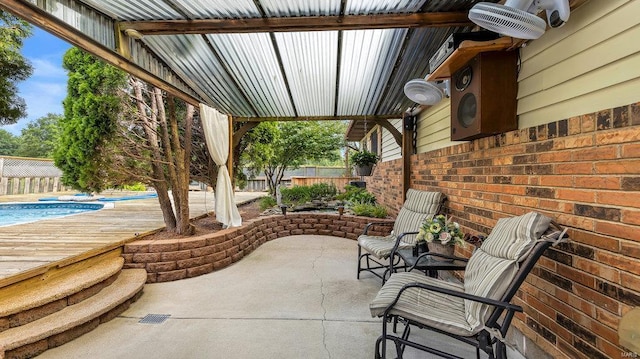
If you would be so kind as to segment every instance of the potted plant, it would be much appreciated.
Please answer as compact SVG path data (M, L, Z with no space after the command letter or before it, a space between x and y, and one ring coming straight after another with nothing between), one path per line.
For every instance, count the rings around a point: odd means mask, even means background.
M378 155L372 152L365 150L356 151L351 157L351 160L354 165L357 174L361 176L370 176L374 165L379 159Z
M453 255L455 249L455 245L465 246L464 234L460 229L459 224L442 215L439 215L425 219L421 225L418 233L416 237L418 244L422 241L426 241L428 246L429 252L451 256ZM441 257L433 256L433 260L448 261L452 261L452 259L446 259Z

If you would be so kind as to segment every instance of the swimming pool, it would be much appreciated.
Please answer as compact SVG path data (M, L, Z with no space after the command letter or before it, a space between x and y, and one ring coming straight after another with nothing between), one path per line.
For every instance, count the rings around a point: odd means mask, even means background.
M105 203L79 203L57 202L48 202L46 203L0 203L0 227L18 224L28 223L46 219L58 218L91 211L96 211L105 208Z
M76 202L87 202L91 201L110 202L133 200L142 199L153 198L157 198L157 193L146 193L130 195L118 196L111 197L99 196L93 196L86 194L82 193L78 194L55 197L49 197L39 198L39 201L50 202L50 201L59 202L69 202L67 201Z

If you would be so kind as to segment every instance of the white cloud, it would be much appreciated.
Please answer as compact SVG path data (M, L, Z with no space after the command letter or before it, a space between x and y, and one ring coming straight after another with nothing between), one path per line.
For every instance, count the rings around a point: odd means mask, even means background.
M33 77L19 84L19 96L22 97L27 105L27 117L18 121L16 124L3 126L4 129L15 135L19 135L22 129L26 127L28 123L33 121L50 113L57 114L63 114L63 109L62 102L66 96L66 76L60 81L38 81Z
M32 75L26 80L17 84L18 90L18 95L24 99L27 106L27 117L12 125L2 126L2 128L16 135L20 134L22 128L26 127L28 123L33 121L50 113L59 114L63 113L62 101L66 96L67 72L62 68L62 59L63 55L71 45L36 27L33 36L25 40L24 46L22 50L23 55L31 62L34 70Z
M64 78L66 82L67 73L60 65L43 58L31 58L30 61L34 69L32 77L36 78L40 77L51 78Z
M20 95L21 94L27 104L28 119L37 119L49 113L62 113L62 101L66 95L66 83L52 82L39 82L33 81L21 87Z

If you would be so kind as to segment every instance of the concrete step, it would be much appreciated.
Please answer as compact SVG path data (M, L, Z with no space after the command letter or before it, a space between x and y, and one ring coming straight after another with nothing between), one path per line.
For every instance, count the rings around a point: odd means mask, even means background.
M28 358L38 355L46 350L63 344L95 328L100 324L112 319L125 310L133 301L137 300L147 279L147 272L143 269L127 269L122 271L113 283L90 297L76 304L68 306L47 316L18 327L12 328L0 333L0 358Z
M87 298L96 293L113 282L122 268L124 260L120 255L120 251L113 251L61 268L55 268L35 277L4 287L0 289L0 332L33 321L50 314L67 306L75 304Z

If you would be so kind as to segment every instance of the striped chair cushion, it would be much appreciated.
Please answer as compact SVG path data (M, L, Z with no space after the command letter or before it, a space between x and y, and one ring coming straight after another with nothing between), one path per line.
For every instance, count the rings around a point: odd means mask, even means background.
M392 233L396 236L408 232L417 232L421 223L428 217L434 216L439 210L443 200L444 194L440 192L426 192L413 189L407 190L407 198L396 219ZM402 240L412 245L415 241L415 235L407 235Z
M531 212L522 216L500 219L481 247L474 251L466 267L464 281L464 291L469 294L500 300L519 269L519 263L525 258L535 243L549 227L551 219L536 212ZM466 319L474 330L481 327L488 318L493 308L473 301L465 300Z
M444 194L440 192L426 192L413 189L407 190L407 198L397 217L392 231L390 235L385 237L362 235L358 238L358 245L376 257L381 259L385 259L389 257L398 235L408 232L417 232L421 223L426 218L435 215L439 209L444 198ZM408 235L403 237L398 248L400 249L413 247L415 240L415 235Z
M374 256L381 259L387 259L390 255L393 248L395 244L396 239L396 235L391 235L383 237L365 235L361 235L358 239L358 244L368 252ZM411 244L400 241L398 249L412 248Z
M398 315L404 318L417 321L439 329L459 335L468 336L475 334L465 317L465 307L463 299L418 288L412 288L405 291L389 314ZM425 276L423 273L411 272L393 273L390 278L382 287L375 298L370 304L371 317L381 317L386 309L395 299L401 288L406 284L415 282L427 284L458 291L464 291L462 284L448 282Z

